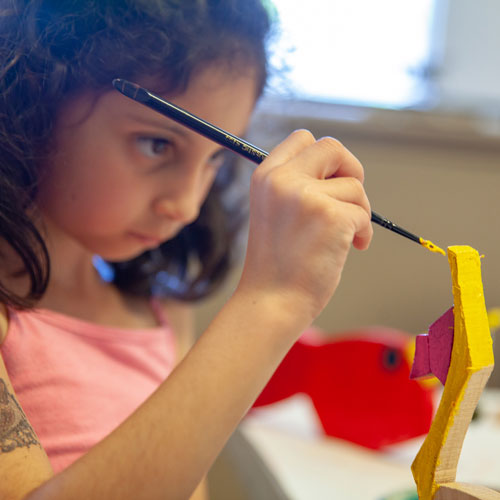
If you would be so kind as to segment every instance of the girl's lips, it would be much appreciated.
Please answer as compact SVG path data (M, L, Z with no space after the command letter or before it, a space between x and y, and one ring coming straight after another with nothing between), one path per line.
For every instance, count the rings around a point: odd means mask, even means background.
M130 232L131 233L127 233L135 239L148 246L155 247L159 246L163 241L162 239L141 234L140 233Z

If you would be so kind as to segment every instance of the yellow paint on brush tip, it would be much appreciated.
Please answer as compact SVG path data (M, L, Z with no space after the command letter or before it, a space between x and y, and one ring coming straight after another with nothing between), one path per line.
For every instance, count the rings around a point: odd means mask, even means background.
M432 252L439 253L443 255L444 256L446 256L446 252L442 249L428 240L423 240L425 239L420 238L420 244Z

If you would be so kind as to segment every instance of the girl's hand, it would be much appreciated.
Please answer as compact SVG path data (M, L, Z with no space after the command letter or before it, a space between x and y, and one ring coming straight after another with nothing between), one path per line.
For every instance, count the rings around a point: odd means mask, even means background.
M293 133L272 151L271 155L254 171L250 193L250 227L248 247L243 273L238 290L253 292L254 300L276 298L279 305L285 307L286 313L310 322L319 314L331 297L337 287L351 244L360 249L367 249L372 236L371 213L370 205L363 187L364 174L362 165L341 143L331 138L316 140L309 131L300 130Z

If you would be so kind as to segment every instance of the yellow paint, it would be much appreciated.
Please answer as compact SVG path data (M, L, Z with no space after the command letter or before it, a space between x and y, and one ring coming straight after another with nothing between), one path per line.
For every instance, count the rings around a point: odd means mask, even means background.
M447 256L446 255L445 251L433 243L429 240L425 240L421 238L420 239L420 244L432 252L439 253L443 255L443 256Z
M488 318L490 330L493 331L497 330L500 326L500 308L492 308L488 310Z
M416 349L416 345L415 341L412 341L407 344L404 351L404 355L410 367L412 366L415 356Z
M454 340L449 371L440 404L430 430L412 465L412 469L420 500L432 500L440 485L454 481L462 444L469 424L483 388L493 368L493 352L482 286L479 254L469 246L448 247L448 258L451 270L454 300Z

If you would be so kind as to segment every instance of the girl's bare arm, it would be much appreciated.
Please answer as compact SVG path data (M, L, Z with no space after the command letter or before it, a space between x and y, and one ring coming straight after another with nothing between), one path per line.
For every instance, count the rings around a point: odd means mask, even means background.
M178 356L178 362L182 361L193 346L196 338L195 333L195 326L194 313L192 305L188 303L175 300L164 300L161 304L169 323L176 335L176 344ZM208 480L204 478L197 487L195 491L190 498L190 500L209 500Z

